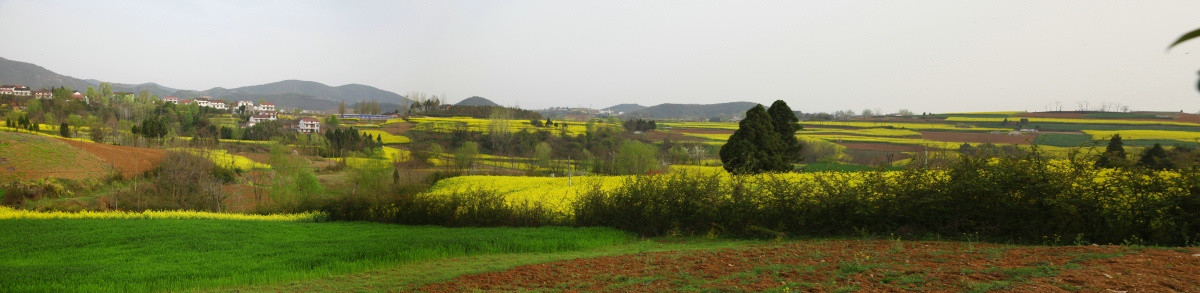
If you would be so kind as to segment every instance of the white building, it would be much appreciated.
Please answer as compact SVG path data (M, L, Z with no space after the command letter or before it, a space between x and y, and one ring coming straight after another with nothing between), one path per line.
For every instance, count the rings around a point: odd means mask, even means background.
M202 98L198 98L194 100L194 102L197 106L204 107L209 107L209 105L211 102L210 100Z
M303 133L318 133L320 129L320 123L318 119L314 118L303 118L299 120L298 127L298 132Z
M269 102L264 102L259 105L259 106L255 107L256 112L257 111L267 111L272 112L276 111L275 105L273 103Z
M228 106L224 101L218 100L217 101L213 101L209 102L209 107L220 110L228 110Z
M179 98L174 96L167 96L162 99L164 103L177 103L179 102Z
M244 100L240 100L242 101L238 101L234 109L238 109L244 106L246 111L254 111L255 107L253 102Z
M277 120L275 113L264 114L261 113L251 116L247 124L248 127L252 127L258 123L268 121L272 121Z
M19 86L13 89L13 95L18 96L32 96L32 92L30 88L22 86Z

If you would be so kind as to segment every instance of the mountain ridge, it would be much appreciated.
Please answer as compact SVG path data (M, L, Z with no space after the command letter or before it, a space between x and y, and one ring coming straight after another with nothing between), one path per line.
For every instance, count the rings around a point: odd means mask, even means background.
M191 98L205 96L232 101L236 100L269 101L284 109L295 108L310 110L327 110L336 109L338 103L344 101L349 105L362 101L378 101L383 111L388 111L405 108L412 101L405 97L395 93L367 85L351 83L334 87L318 82L292 79L276 82L232 88L216 87L200 91L167 87L154 82L131 84L110 82L115 92L139 92L144 90L159 97L172 96ZM59 74L36 64L12 60L0 57L0 83L9 84L19 84L36 89L66 86L81 92L90 86L96 87L103 81L96 79L82 79Z

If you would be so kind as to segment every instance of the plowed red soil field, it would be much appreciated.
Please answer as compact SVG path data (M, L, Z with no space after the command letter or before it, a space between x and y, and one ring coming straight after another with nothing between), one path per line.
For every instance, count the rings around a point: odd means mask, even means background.
M86 151L98 157L121 171L122 175L128 178L132 177L154 168L165 156L165 151L158 149L118 146L106 144L83 142L65 139L59 139L59 140Z
M690 290L729 291L798 290L819 292L857 290L868 292L930 291L941 292L1007 290L1022 292L1172 292L1200 290L1200 256L1196 248L1149 248L1118 246L1018 246L978 243L882 240L818 240L710 251L668 252L648 253L562 261L522 266L503 271L461 276L447 282L426 285L420 290L434 292L506 291L581 291L656 292Z
M381 126L379 129L387 133L395 135L402 135L410 129L414 127L417 124L406 122L400 123L394 123Z

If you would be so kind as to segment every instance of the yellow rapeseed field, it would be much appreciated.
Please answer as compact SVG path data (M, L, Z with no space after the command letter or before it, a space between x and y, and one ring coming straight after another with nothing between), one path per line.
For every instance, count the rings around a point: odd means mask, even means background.
M1009 131L1012 129L1004 128L978 127L967 125L959 125L944 123L926 123L904 122L872 121L803 121L799 123L806 127L814 126L868 128L887 128L917 130L942 130L965 131Z
M1156 125L1179 126L1200 126L1200 124L1183 122L1167 121L1139 120L1105 119L1084 119L1062 118L1027 118L1029 123L1055 123L1078 124L1126 125ZM992 122L996 123L1003 122L1004 118L978 117L962 117L952 116L946 118L945 121L960 122ZM1013 119L1009 119L1010 122L1017 122Z
M1131 140L1175 140L1187 142L1193 142L1200 141L1200 132L1182 131L1156 130L1083 130L1084 133L1090 135L1095 140L1107 140L1116 134L1120 134L1122 139Z
M224 168L248 170L253 169L269 169L271 165L256 162L246 157L232 154L229 154L226 150L220 149L215 150L187 148L174 148L173 150L185 152L207 158L219 166Z
M369 129L361 130L360 128L359 132L364 135L370 135L373 137L382 137L382 144L400 144L412 142L408 137L400 135L395 135L379 130Z
M798 135L817 134L845 134L863 136L905 137L919 137L920 133L911 130L905 129L873 128L860 128L852 129L830 128L806 128L797 132Z

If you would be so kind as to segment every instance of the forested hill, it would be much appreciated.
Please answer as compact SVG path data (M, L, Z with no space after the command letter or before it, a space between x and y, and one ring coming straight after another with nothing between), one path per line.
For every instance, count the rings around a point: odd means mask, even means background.
M234 88L217 87L201 91L172 88L155 83L130 84L112 83L114 92L135 92L145 91L156 96L177 96L183 98L192 98L204 96L231 101L244 100L273 102L282 109L300 108L310 110L327 110L336 109L338 103L344 101L348 106L360 101L377 101L384 112L407 106L411 101L396 93L361 84L349 84L335 87L312 81L292 80L286 80L272 83ZM35 64L0 58L0 84L17 84L27 86L35 90L39 89L64 86L83 92L88 86L98 86L103 80L77 78L60 74Z
M747 110L758 104L751 102L729 102L731 103L707 104L663 104L652 106L626 114L626 116L641 118L660 119L675 119L698 120L704 120L716 117L717 118L728 119L742 116Z

